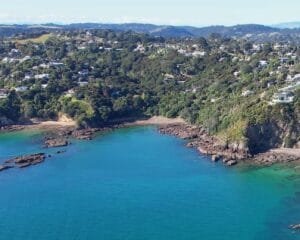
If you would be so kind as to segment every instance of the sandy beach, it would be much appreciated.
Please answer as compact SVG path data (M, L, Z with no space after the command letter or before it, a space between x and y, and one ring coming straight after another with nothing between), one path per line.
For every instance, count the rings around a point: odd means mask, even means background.
M300 157L300 149L288 148L278 148L270 150L272 153L282 154L291 155L298 157Z
M125 124L128 125L138 126L151 125L165 125L172 124L187 123L181 118L169 118L161 116L155 116L145 120L139 120L131 123Z

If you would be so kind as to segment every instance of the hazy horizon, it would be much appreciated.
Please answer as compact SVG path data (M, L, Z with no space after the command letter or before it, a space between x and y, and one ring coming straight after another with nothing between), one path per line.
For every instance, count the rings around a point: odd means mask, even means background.
M226 2L217 0L212 0L208 2L204 0L187 0L183 3L167 0L163 2L156 0L150 2L146 2L135 0L127 0L126 2L119 0L112 0L109 2L101 0L87 0L83 1L59 0L53 0L50 2L42 2L38 0L29 0L25 1L17 0L11 0L1 5L0 13L0 24L33 24L56 23L60 24L93 22L94 23L145 23L161 25L192 26L201 27L205 26L218 25L230 26L238 24L253 24L274 25L282 23L295 22L299 21L298 10L300 6L300 2L295 0L288 0L284 2L274 2L270 0L261 1L257 0L253 0L250 2L243 2L236 0L227 0Z

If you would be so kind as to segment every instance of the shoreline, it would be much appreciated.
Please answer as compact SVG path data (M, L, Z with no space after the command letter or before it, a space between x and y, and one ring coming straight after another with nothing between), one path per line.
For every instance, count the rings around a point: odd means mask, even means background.
M268 151L252 155L246 147L240 144L229 144L224 145L219 139L214 136L209 135L206 130L199 126L193 126L186 123L182 124L170 124L159 128L159 132L162 134L172 135L179 138L184 139L188 141L185 147L195 148L201 154L205 155L210 156L213 162L221 161L228 166L232 166L241 163L245 163L257 166L270 166L274 164L281 163L285 163L283 164L299 161L300 159L300 149L282 148L277 148L269 149Z
M157 126L160 134L172 135L178 138L184 139L188 141L185 147L194 148L201 154L210 156L212 161L221 161L228 166L232 166L237 164L243 162L259 166L268 166L277 163L288 163L300 160L300 149L280 148L275 148L265 152L252 155L242 146L236 145L236 144L225 146L215 137L208 134L202 127L190 125L181 118L169 118L161 116L155 116L148 119L138 120L131 122L126 121L122 123L100 128L96 128L78 129L75 121L72 120L63 116L56 121L33 121L29 124L17 125L13 125L0 128L0 133L27 130L38 130L47 132L51 134L51 137L45 137L46 140L54 140L54 146L63 139L67 139L71 136L83 140L91 140L96 132L102 132L124 127L153 125Z
M11 125L0 127L0 134L3 132L19 131L24 130L42 130L51 131L67 129L73 128L77 128L77 125L75 121L68 119L67 121L59 119L57 120L41 121L35 120L29 123ZM138 120L132 122L128 121L126 121L123 123L115 124L110 126L104 127L102 128L107 128L111 127L114 128L114 126L142 126L151 125L164 126L172 124L186 124L186 122L181 118L169 118L161 116L155 116L148 119Z
M164 126L172 124L188 124L183 119L179 117L177 118L169 118L161 116L155 116L145 120L137 120L133 122L124 123L124 126L142 126L151 125Z

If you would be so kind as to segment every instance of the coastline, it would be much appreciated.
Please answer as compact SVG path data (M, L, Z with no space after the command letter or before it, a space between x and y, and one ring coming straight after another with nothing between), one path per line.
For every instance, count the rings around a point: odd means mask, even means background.
M18 124L5 126L0 128L0 135L1 133L2 132L16 131L25 130L40 130L51 131L69 129L73 129L77 128L77 125L75 121L69 118L65 117L62 117L55 121L54 120L48 121L33 120L29 123L22 124ZM116 126L142 126L151 125L164 126L172 124L186 124L186 122L181 118L169 118L161 116L155 116L150 118L141 120L137 120L132 122L128 121L125 121L124 123L112 125L112 129Z
M177 118L169 118L161 116L155 116L145 120L138 120L131 123L126 123L123 125L128 126L142 126L151 125L164 126L172 124L188 124L183 119L179 117Z
M62 142L65 142L70 136L83 140L91 140L96 132L101 132L123 127L154 125L158 127L159 133L164 134L171 135L188 141L185 147L196 148L199 153L210 156L212 161L221 161L228 166L232 166L237 164L243 162L259 166L268 166L277 163L285 163L294 162L300 159L300 149L280 148L274 149L254 155L251 155L246 148L237 144L225 145L217 138L208 134L205 129L199 126L195 126L188 124L183 118L169 118L161 116L155 116L148 119L138 120L132 122L126 121L123 123L101 128L94 128L78 129L75 121L63 115L56 121L45 121L33 120L31 123L22 125L13 125L1 128L0 132L8 132L26 130L37 130L46 132L50 135L45 135L45 143L49 142L52 144L44 144L48 147L60 147Z

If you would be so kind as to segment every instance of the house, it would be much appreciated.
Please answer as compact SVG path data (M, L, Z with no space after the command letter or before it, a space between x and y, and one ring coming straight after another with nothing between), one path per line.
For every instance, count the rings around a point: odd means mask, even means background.
M19 60L15 58L10 58L6 57L2 59L2 62L5 63L12 63L20 61Z
M78 84L81 88L82 87L88 85L88 82L86 81L79 81Z
M77 73L81 76L87 76L89 74L89 70L85 69L82 70Z
M275 85L276 85L276 81L275 80L271 80L267 82L267 88L269 88Z
M268 62L265 60L260 60L259 62L259 66L262 67L267 67L268 66Z
M283 58L280 58L280 62L283 63L288 63L289 62L289 58L285 57L281 57Z
M193 53L192 51L192 56L195 57L204 57L207 53L204 51L194 51Z
M293 81L300 81L300 74L296 74L293 78Z
M10 53L9 54L10 57L19 57L21 55L21 51L17 49L11 49Z
M49 84L43 84L41 85L42 89L46 89L48 85Z
M48 79L49 78L49 74L38 74L33 77L36 79Z
M237 71L232 74L236 77L239 77L240 75L240 71Z
M49 64L43 63L38 66L41 68L49 68Z
M26 56L20 60L22 61L20 62L24 62L30 60L32 58L30 56Z
M0 99L4 99L8 97L8 93L9 93L7 89L1 89L0 87Z
M24 77L24 80L28 80L32 78L33 78L33 77L32 73L26 73Z
M243 91L241 95L244 97L246 97L250 95L254 94L254 92L250 90L246 90L244 91Z
M17 92L24 92L28 90L28 87L26 86L19 86L21 87L16 87L15 90Z
M174 79L174 75L170 74L164 74L164 81L169 81Z
M294 94L292 92L288 91L281 91L283 92L279 92L275 94L274 95L272 101L273 104L282 103L292 103L294 99Z
M60 67L64 66L64 63L58 62L51 62L50 61L49 66L54 67Z
M138 44L138 45L134 50L134 52L140 52L144 53L146 49L145 48L142 44Z
M70 90L66 91L64 95L67 97L71 97L74 96L75 92L74 89L68 89Z

